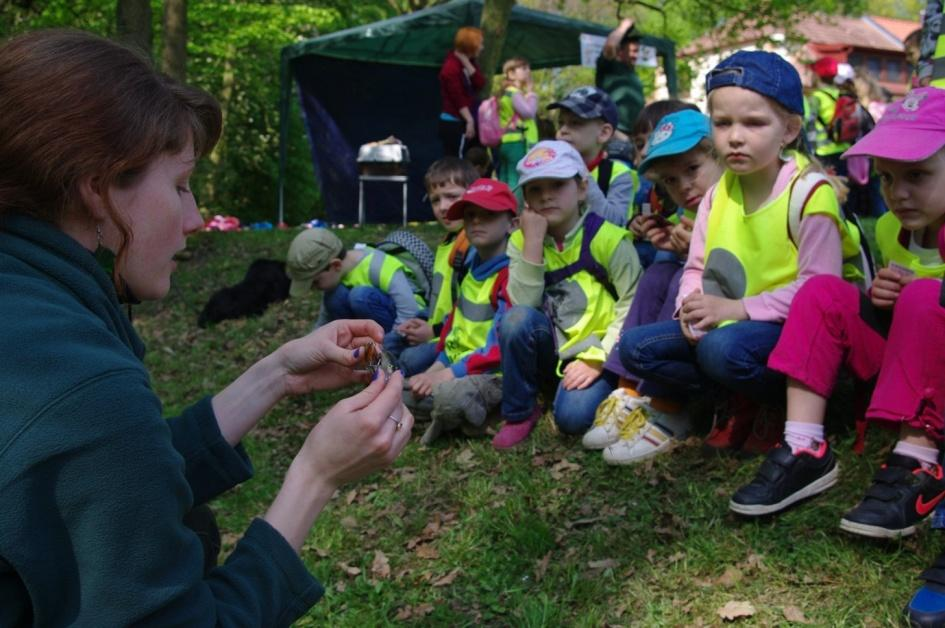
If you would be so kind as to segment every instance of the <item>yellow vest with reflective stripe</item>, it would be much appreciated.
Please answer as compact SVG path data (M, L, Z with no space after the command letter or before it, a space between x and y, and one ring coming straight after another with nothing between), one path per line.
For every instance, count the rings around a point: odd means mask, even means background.
M454 237L447 242L441 243L436 250L433 271L433 277L431 293L436 295L428 321L430 325L436 325L443 322L453 306L453 284L454 270L450 263L450 256L456 241Z
M403 271L414 290L414 298L421 309L426 306L425 300L416 283L412 278L413 274L408 267L396 257L370 247L364 247L365 255L352 269L341 278L341 283L350 288L360 286L373 286L385 293L389 293L391 281L395 273L399 270Z
M932 266L923 265L918 257L899 241L902 225L892 212L887 212L876 221L875 232L876 240L884 265L894 262L914 271L917 277L928 278L942 278L945 274L945 262Z
M607 356L601 344L607 329L615 317L615 301L606 287L587 271L582 270L567 279L545 288L545 306L555 329L560 372L561 363L573 359L579 359L591 362L604 362ZM624 239L630 240L629 232L605 220L591 243L590 249L593 257L606 269L612 253ZM543 251L546 273L568 266L579 259L584 230L583 224L567 247L559 252L555 246L544 246ZM513 233L510 240L519 250L523 250L524 237L520 229Z
M727 169L715 189L707 225L703 278L703 292L732 299L741 299L777 289L796 281L798 274L798 248L790 237L788 224L789 202L793 179L773 201L749 214L745 214L743 196L739 178ZM803 215L821 214L830 216L840 229L839 207L835 193L829 185L818 187L806 204ZM803 169L803 159L796 156L799 171Z
M827 129L834 116L836 108L836 101L840 94L839 89L831 86L824 86L815 89L812 94L818 104L815 122L816 136L815 154L819 156L828 156L843 152L852 146L848 143L837 143L830 140Z
M611 172L610 179L608 184L622 174L629 172L633 183L633 190L628 204L627 217L627 222L633 217L634 213L633 199L640 188L640 182L638 172L619 159L610 160L613 164ZM598 165L590 174L593 179L599 184L600 166Z
M538 132L537 123L534 118L528 119L517 118L515 124L510 127L512 121L515 116L515 112L512 101L513 94L521 92L518 88L508 87L499 99L499 124L504 129L508 129L502 136L502 143L523 142L523 136L522 131L515 127L520 127L524 129L524 140L529 147L538 142Z
M451 362L455 363L473 351L485 346L489 332L493 324L496 313L491 301L492 292L499 274L500 269L480 281L476 279L471 271L466 273L460 286L450 330L445 342L445 352Z

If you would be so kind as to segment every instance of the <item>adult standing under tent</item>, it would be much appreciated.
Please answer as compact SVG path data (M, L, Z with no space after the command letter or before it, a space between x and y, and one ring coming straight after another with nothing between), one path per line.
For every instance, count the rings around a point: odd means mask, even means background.
M483 33L479 28L464 26L457 31L454 41L454 47L446 56L438 76L440 87L442 106L438 127L438 134L443 147L443 155L462 157L466 149L475 142L476 132L476 124L473 116L477 108L477 92L485 86L485 80L476 61L483 48Z
M635 67L639 53L642 36L633 29L634 23L632 19L626 18L608 36L596 65L595 82L597 87L607 92L618 108L618 139L627 140L637 118L645 103L642 83L635 71Z

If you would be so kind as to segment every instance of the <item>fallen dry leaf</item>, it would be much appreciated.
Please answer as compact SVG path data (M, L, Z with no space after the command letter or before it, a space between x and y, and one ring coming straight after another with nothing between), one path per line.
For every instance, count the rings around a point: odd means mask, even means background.
M733 566L729 566L722 575L717 579L716 584L725 587L732 587L741 581L743 577L742 571Z
M354 502L358 495L357 489L351 489L346 496L345 501L347 505L351 505Z
M619 565L618 561L614 559L602 559L604 560L592 561L588 561L588 567L595 570L616 569Z
M350 516L346 516L340 520L340 524L345 528L349 530L353 530L353 529L357 528L357 521L354 517Z
M361 569L357 567L352 566L345 562L339 561L337 565L345 574L351 577L357 576L361 574Z
M435 559L439 557L439 554L437 549L431 545L427 544L424 544L417 547L416 554L419 558L428 559Z
M647 551L646 556L646 560L651 563L651 564L655 562L655 558L657 553L656 550L651 548Z
M460 573L460 568L455 568L447 574L436 580L432 584L433 587L442 587L451 585L456 579Z
M535 582L541 582L545 575L549 566L552 553L553 552L549 550L542 559L538 561L536 566L535 573Z
M785 618L788 622L793 623L809 624L811 621L807 619L802 610L795 606L785 606L782 610Z
M370 573L375 577L381 579L389 579L391 575L391 568L387 557L381 550L376 550Z
M673 564L680 561L685 559L687 555L683 552L679 551L666 559L667 564Z
M458 465L467 468L475 466L475 454L471 449L467 448L462 451L461 453L456 456L455 461Z
M405 621L409 619L423 617L433 612L434 608L432 604L426 603L413 607L405 607L399 610L395 617L396 620Z
M571 472L580 470L581 466L566 459L562 459L551 467L550 474L554 480L558 480L562 479Z
M757 611L749 601L730 601L722 607L717 610L717 614L725 621L733 621L740 618L753 616Z

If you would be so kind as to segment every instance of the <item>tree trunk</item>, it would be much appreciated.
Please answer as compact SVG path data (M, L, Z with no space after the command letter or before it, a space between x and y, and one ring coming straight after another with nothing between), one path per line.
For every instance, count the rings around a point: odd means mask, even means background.
M152 13L149 0L117 0L117 40L127 45L138 49L150 58L152 57L152 27L151 23Z
M482 72L486 79L486 83L480 94L481 98L486 98L492 93L492 79L500 64L502 51L506 37L511 10L515 4L515 0L485 0L482 13L480 26L484 34L484 48L478 60Z
M162 65L162 69L165 73L181 82L186 81L187 48L187 0L164 0Z

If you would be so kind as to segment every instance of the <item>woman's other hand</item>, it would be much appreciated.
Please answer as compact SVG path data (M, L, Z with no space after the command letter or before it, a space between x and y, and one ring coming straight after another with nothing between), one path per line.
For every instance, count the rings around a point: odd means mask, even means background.
M383 329L376 322L369 320L337 320L320 327L302 338L288 342L277 350L276 354L284 371L285 395L298 395L320 390L329 390L369 380L370 372L353 369L362 361L363 347L373 342L380 344L383 340Z

